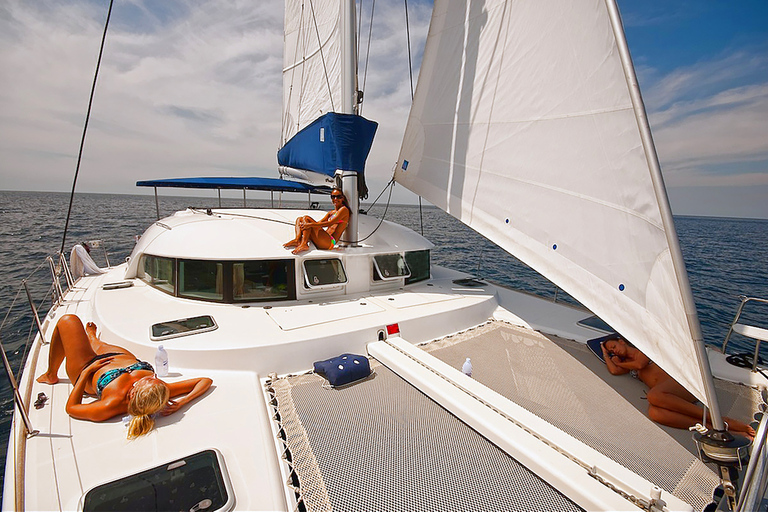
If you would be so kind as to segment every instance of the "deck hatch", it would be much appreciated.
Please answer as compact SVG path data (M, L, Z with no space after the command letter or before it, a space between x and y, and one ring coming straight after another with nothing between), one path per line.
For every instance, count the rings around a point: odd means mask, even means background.
M172 338L211 331L217 329L217 325L214 319L209 315L203 315L194 317L168 321L155 324L152 325L150 338L154 341L159 341Z
M83 508L84 512L113 511L160 510L191 510L220 511L231 510L234 505L234 497L224 465L222 456L217 450L209 449L184 458L169 462L148 470L111 482L95 487L86 493Z

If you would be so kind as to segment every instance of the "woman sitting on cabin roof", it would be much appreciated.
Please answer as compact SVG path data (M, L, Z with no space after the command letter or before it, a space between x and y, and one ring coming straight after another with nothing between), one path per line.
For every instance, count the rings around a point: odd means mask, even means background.
M169 415L199 397L208 390L212 383L211 378L197 378L171 383L167 383L157 378L151 365L139 359L124 348L104 343L97 337L95 324L91 322L85 328L77 315L67 314L59 320L54 330L50 345L48 368L37 380L42 383L54 384L58 382L58 370L66 358L66 372L74 386L66 405L66 412L74 418L95 421L104 421L127 412L131 415L127 438L132 439L148 433L154 426L153 414L160 411L162 415ZM82 403L84 393L97 396L97 400L86 404ZM172 398L184 395L179 401Z
M348 202L342 191L338 188L334 188L330 196L334 206L334 210L326 214L320 221L315 221L310 215L297 218L295 224L295 238L284 244L285 248L296 247L291 253L296 254L308 250L310 240L319 249L325 250L332 249L336 246L348 224L350 216L350 211Z
M646 398L648 402L648 415L650 419L660 424L676 428L686 429L702 421L703 417L703 409L695 404L697 400L694 396L639 350L631 346L621 338L607 340L601 344L603 355L609 372L614 375L630 373L649 387ZM755 430L744 423L730 418L724 417L728 430L754 439ZM707 427L712 428L709 422Z

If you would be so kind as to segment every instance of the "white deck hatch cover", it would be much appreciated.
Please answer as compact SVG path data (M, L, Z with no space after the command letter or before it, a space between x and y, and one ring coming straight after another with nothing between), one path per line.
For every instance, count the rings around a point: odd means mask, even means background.
M344 301L304 304L288 307L273 307L264 311L284 330L289 330L312 326L356 317L364 315L382 312L383 308L366 300L359 300L355 301L343 300Z

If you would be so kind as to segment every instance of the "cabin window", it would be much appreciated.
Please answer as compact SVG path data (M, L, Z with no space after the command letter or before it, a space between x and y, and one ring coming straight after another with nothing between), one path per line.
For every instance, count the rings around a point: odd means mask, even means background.
M406 278L405 284L409 284L429 279L430 277L430 250L421 250L419 251L405 252L405 261L411 273L409 277Z
M304 266L304 279L306 288L315 288L346 283L347 279L342 263L340 259L324 259L322 260L305 260L303 264Z
M206 450L190 456L117 480L95 487L86 493L83 506L83 512L108 511L165 510L204 510L208 512L228 510L234 506L234 495L223 462L221 454L213 450Z
M142 279L154 287L171 294L175 293L174 264L174 260L170 258L165 258L149 255L145 255L143 261L143 274Z
M295 294L292 289L293 278L289 281L288 276L293 276L293 262L289 260L270 260L266 261L257 261L235 262L233 266L233 300L240 301L276 300L294 298Z
M397 253L395 254L377 255L373 257L373 281L392 280L409 277L412 274L402 254Z
M199 316L163 322L152 325L150 338L154 341L161 341L167 339L210 331L217 329L217 325L214 320L210 315Z
M295 268L294 260L213 261L207 260L179 260L144 254L141 266L141 278L152 286L173 295L191 299L215 302L234 303L261 301L292 300L296 299ZM341 273L344 283L346 279L342 268Z
M191 260L179 260L179 296L183 297L217 301L221 301L224 299L223 276L223 263L213 261Z

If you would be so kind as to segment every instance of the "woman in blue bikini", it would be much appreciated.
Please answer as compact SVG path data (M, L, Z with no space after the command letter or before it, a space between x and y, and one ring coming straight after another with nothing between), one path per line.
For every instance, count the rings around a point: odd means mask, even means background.
M66 405L66 412L74 418L95 421L104 421L127 412L131 415L127 438L132 439L148 433L154 426L153 414L159 412L164 415L169 415L204 394L213 382L208 378L199 378L167 383L157 378L151 365L137 358L125 348L104 343L97 337L95 324L89 322L85 328L77 315L64 315L58 322L54 330L50 345L48 368L37 380L42 383L54 384L58 382L58 370L66 358L66 373L74 386ZM97 400L86 404L82 404L83 394L95 395ZM177 401L172 398L181 396Z

